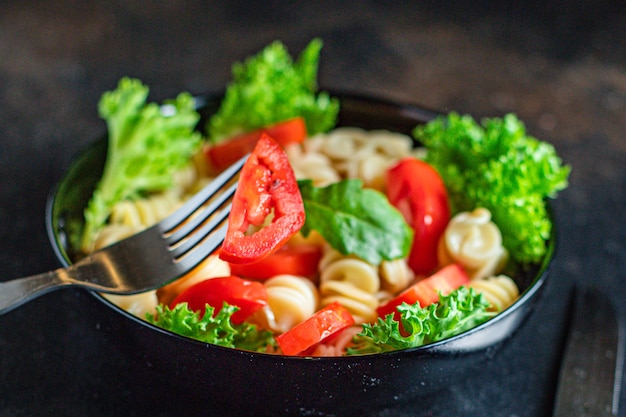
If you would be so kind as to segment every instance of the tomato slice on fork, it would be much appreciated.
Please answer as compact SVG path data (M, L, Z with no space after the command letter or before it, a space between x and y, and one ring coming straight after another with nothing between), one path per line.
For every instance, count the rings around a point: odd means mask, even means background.
M233 264L245 264L257 262L265 258L283 246L304 225L305 215L303 202L292 167L283 148L267 134L263 134L250 156L242 168L237 189L234 195L225 238L220 251L220 258Z

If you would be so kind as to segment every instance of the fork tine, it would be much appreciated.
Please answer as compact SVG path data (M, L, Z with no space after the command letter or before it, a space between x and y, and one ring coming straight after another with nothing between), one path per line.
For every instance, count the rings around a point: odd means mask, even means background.
M190 227L190 233L186 239L171 249L170 251L173 257L177 259L183 256L200 242L214 233L218 226L226 220L230 212L231 204L229 203L220 210L217 210L218 207L213 207L207 208L201 217L208 218L206 222L199 224L197 228L191 229ZM229 189L231 196L236 188L236 184L233 184ZM175 242L177 242L182 240L185 236L177 236L181 238Z
M160 227L164 233L170 233L188 219L203 205L227 183L238 174L249 155L246 155L233 164L219 175L175 212L160 223Z
M224 219L220 216L213 218L215 213L234 195L237 187L237 181L210 201L208 206L198 210L196 214L169 235L165 239L169 246L173 246L189 236L189 240L185 242L185 244L196 237L200 236L200 238L212 230L218 224ZM201 227L207 220L212 226L208 228ZM227 216L229 210L226 210L225 215Z
M190 270L196 266L215 251L222 243L225 237L228 225L225 221L222 225L209 236L203 236L204 238L199 244L188 251L185 254L182 258L177 259L177 263L182 266L186 270Z

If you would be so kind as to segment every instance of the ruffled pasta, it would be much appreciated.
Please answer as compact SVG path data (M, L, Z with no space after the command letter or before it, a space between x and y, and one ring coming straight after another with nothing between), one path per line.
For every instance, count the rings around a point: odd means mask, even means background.
M153 290L137 294L129 295L101 294L107 299L129 313L139 317L146 317L147 313L154 313L158 304L158 300L156 295L156 291Z
M379 305L377 294L380 289L380 279L376 267L364 261L354 257L344 257L331 250L320 260L320 284L319 288L321 300L321 307L326 306L334 302L338 302L351 312L356 322L361 323L373 321L377 316L376 309Z
M368 131L358 128L343 127L324 134L319 134L307 139L302 145L291 145L286 149L297 178L308 178L313 180L314 184L321 186L347 178L359 178L363 181L365 186L382 190L384 186L386 170L401 158L411 154L412 142L408 136L392 132L380 130Z
M408 265L406 259L398 259L394 260L384 260L379 267L379 273L381 281L381 285L382 289L394 294L398 293L407 288L412 282L414 278L414 273Z
M151 226L155 224L166 217L174 211L182 204L182 200L179 194L175 191L170 190L165 192L134 200L127 200L121 201L115 204L112 209L110 219L110 224L120 224L135 228L140 230Z
M478 292L482 293L487 301L489 302L491 310L502 311L511 305L519 296L519 289L513 279L505 275L500 275L472 280L469 285L470 288L474 288Z
M502 243L502 237L499 229L491 220L491 213L486 208L477 208L471 212L462 212L453 217L447 226L439 243L438 252L440 263L445 264L456 262L462 265L472 279L482 278L498 273L506 262L508 254Z
M287 145L285 149L297 179L308 179L312 180L314 185L319 186L325 186L338 181L341 179L339 174L328 157L320 153L305 153L299 144Z
M101 249L135 234L142 230L142 228L130 226L122 224L106 224L98 234L93 243L93 251Z
M290 329L297 324L303 321L315 313L318 309L319 295L316 286L308 279L297 276L284 274L273 277L265 282L268 300L268 306L255 314L255 321L265 328L277 333L282 333Z

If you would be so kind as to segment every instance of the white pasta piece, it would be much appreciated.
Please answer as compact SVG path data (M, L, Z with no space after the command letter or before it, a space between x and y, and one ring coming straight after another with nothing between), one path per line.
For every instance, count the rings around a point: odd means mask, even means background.
M413 140L408 136L400 133L387 131L388 130L371 130L368 135L368 141L375 147L377 152L393 158L401 158L411 154L413 146Z
M324 270L333 262L346 257L339 252L335 250L329 245L325 245L323 249L323 254L318 264L318 269L320 272Z
M164 304L169 304L176 296L192 286L207 279L221 277L226 277L231 275L231 271L229 263L219 258L218 254L212 254L205 259L193 269L178 279L158 289L157 293L159 301Z
M210 166L207 159L204 154L202 148L200 151L196 152L193 156L191 161L195 169L196 173L196 179L202 178L206 178L210 177L211 172L212 168Z
M333 262L321 271L321 284L339 281L349 283L369 293L374 293L380 289L380 280L376 268L368 263L359 259L353 258L344 258Z
M124 200L115 204L112 209L110 219L110 223L124 224L131 227L140 228L146 228L153 225L166 217L178 208L182 203L181 198L176 191L171 190L163 193L156 194L148 197L135 200Z
M406 135L381 130L367 131L361 128L341 127L328 133L316 135L308 139L300 146L291 145L287 147L287 153L298 178L310 178L318 185L324 185L346 178L359 178L363 181L365 186L382 190L384 186L384 176L387 168L397 162L400 158L410 155L412 151L412 140Z
M349 160L358 157L358 146L357 139L362 132L360 130L347 128L339 128L334 130L333 134L328 135L326 140L323 145L321 151L332 159L335 160Z
M462 265L472 279L490 276L498 273L506 261L508 254L502 243L502 237L499 229L491 220L491 213L486 208L477 208L471 212L462 212L453 217L447 226L439 243L438 252L440 263L444 264L456 262Z
M94 241L91 249L85 252L89 252L101 249L135 234L142 229L139 227L134 227L122 224L107 224L100 231Z
M187 192L190 188L196 181L198 177L196 166L192 163L173 174L173 181L174 185L172 188L172 190L175 194L182 195Z
M375 310L379 305L378 293L369 293L357 287L350 283L337 281L332 281L321 284L320 289L322 295L321 306L326 306L334 302L338 302L351 312L357 322L368 322L373 320L377 317Z
M329 262L320 272L320 293L322 307L337 301L351 312L357 323L369 322L376 319L376 309L379 304L377 294L380 288L380 280L377 269L373 266L362 260L350 256Z
M303 154L316 153L323 154L322 148L323 148L326 140L327 134L317 134L317 135L310 137L303 142L302 143L302 150Z
M379 272L382 289L392 294L398 293L407 288L414 279L414 273L408 265L406 259L397 259L395 260L386 260L381 263L379 267Z
M303 152L303 146L299 144L290 144L285 149L296 178L299 179L311 179L316 186L323 186L340 180L341 178L328 157L316 151Z
M148 312L152 314L155 312L158 302L156 294L156 291L153 290L137 294L129 295L101 294L107 299L129 313L139 317L145 317Z
M491 305L490 309L497 311L502 311L512 304L519 296L519 289L513 279L505 275L500 275L471 280L468 286L483 294L488 303Z
M299 179L308 179L312 180L314 185L319 187L328 185L340 181L341 177L337 170L328 162L324 161L323 157L317 158L315 154L308 154L300 160L295 160L292 164L296 178Z
M363 181L365 186L368 187L377 189L381 191L384 190L386 181L386 174L389 167L391 167L396 160L379 154L373 154L360 161L359 166L359 176Z
M284 274L275 276L267 280L264 284L267 292L268 302L268 308L263 309L256 315L255 319L264 327L276 333L283 333L314 314L318 310L319 297L317 287L308 279L297 276Z
M185 201L190 198L198 192L200 191L207 185L211 182L213 178L207 177L199 177L188 187L186 194L181 198Z

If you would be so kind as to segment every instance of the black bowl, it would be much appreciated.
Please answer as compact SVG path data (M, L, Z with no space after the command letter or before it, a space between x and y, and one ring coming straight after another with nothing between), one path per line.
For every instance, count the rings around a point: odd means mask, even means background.
M460 378L494 355L505 340L509 338L530 313L542 290L554 255L556 239L553 231L548 252L541 264L515 277L522 295L511 307L487 322L458 336L422 347L376 355L330 358L304 358L255 353L209 345L162 330L124 311L97 293L92 293L102 304L101 327L115 349L127 350L132 356L137 372L149 368L151 376L167 380L167 389L155 394L164 404L183 401L196 406L200 415L365 415L375 410L426 396ZM101 139L79 156L50 198L47 213L48 233L61 264L69 265L75 257L67 238L69 229L82 223L83 211L101 174L106 154L106 141ZM369 129L387 129L408 134L417 125L431 120L438 113L410 105L393 103L383 100L346 94L334 94L341 100L340 125L361 127ZM219 101L217 97L200 99L200 110L204 120L216 110Z

